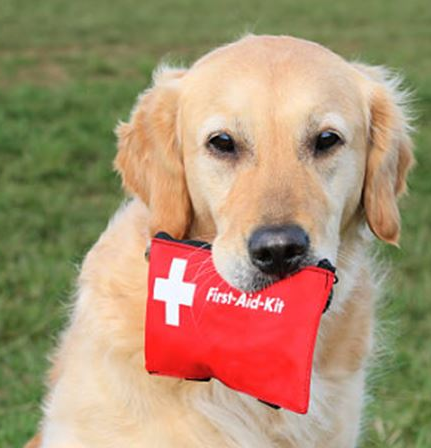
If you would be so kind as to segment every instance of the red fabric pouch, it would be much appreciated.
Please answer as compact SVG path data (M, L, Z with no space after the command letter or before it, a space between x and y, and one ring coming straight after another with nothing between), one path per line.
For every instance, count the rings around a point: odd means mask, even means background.
M246 393L275 407L281 407L303 414L308 411L311 372L314 348L321 316L328 305L335 279L334 268L328 263L321 263L324 267L311 266L258 292L243 292L232 287L219 276L212 262L210 246L204 243L175 241L166 234L157 234L151 244L145 335L145 352L146 368L149 373L193 380L206 380L216 378L232 389Z

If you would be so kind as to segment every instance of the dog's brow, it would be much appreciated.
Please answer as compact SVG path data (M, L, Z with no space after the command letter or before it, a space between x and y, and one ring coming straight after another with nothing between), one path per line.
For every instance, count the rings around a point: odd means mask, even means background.
M205 120L202 126L198 129L197 136L197 144L200 145L204 142L210 133L219 130L226 128L227 124L227 120L223 116L219 115L213 115Z
M332 112L323 116L322 123L321 121L321 126L326 127L332 128L342 133L345 138L350 138L350 133L347 124L343 117L337 113Z

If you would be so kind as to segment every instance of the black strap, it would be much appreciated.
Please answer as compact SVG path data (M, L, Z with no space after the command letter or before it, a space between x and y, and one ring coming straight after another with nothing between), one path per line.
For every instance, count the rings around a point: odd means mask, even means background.
M282 407L280 406L275 404L259 399L258 398L259 403L260 401L261 403L266 405L273 409L278 410Z
M195 240L188 240L176 239L169 235L168 233L164 232L158 232L155 236L155 238L173 242L180 243L204 249L211 250L211 244L203 241Z
M334 285L338 283L338 277L335 275L336 269L330 262L328 259L324 259L320 260L317 266L324 269L328 270L333 273L334 273L335 277L334 281ZM322 314L327 313L325 312L329 309L332 302L334 292L332 287L330 292L324 309Z

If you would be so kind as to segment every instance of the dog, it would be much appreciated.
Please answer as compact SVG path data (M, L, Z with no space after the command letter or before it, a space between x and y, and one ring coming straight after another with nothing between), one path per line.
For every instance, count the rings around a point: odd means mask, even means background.
M397 246L401 222L396 199L406 190L406 177L413 163L411 129L400 82L387 69L348 62L321 45L289 36L248 36L205 55L187 70L163 66L155 72L153 85L139 97L128 121L117 127L118 147L115 166L132 198L121 207L83 262L71 319L53 358L41 430L28 446L45 448L150 447L302 447L346 448L356 446L360 437L367 365L373 351L374 311L378 291L373 258L369 250L376 238ZM307 416L270 408L248 396L231 390L216 380L200 383L147 375L143 367L143 339L148 267L144 255L151 237L160 229L177 238L192 238L212 242L214 265L223 278L238 289L252 292L325 258L336 266L339 279L330 311L322 317L313 364L310 408Z

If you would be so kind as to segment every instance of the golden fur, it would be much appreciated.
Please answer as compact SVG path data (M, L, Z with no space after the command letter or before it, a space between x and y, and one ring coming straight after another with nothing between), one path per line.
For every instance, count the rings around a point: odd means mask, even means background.
M375 285L372 262L368 254L372 232L382 240L397 245L401 225L396 200L405 188L405 178L413 160L408 125L398 84L383 69L348 63L320 45L288 37L251 36L207 54L188 70L163 68L156 73L153 87L140 96L128 123L118 125L119 150L115 163L126 189L135 197L120 209L84 260L78 283L79 288L69 326L63 334L54 361L39 439L32 440L31 448L164 447L325 447L354 447L358 439L364 395L365 368L373 343ZM213 241L215 266L226 279L238 287L252 288L255 273L247 258L245 241L255 227L266 224L297 222L308 232L316 257L328 258L337 266L340 279L330 312L323 317L314 361L310 411L304 416L272 409L247 396L231 390L215 380L205 384L148 376L143 369L143 331L147 265L143 256L150 238L159 229L178 237L198 238ZM204 147L209 133L227 129L242 146L241 157L234 161L217 157ZM345 145L318 159L311 155L306 142L320 129L336 129L345 136Z

